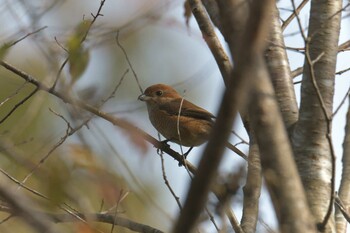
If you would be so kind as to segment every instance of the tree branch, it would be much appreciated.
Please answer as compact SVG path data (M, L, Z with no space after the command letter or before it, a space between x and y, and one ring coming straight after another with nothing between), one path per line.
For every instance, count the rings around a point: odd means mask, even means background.
M220 71L224 81L227 86L232 70L232 66L230 61L214 30L214 28L211 22L205 9L200 0L188 0L192 10L193 14L196 19L203 36L203 37L212 53L215 59Z
M276 94L276 98L281 112L284 123L287 129L288 129L297 121L298 117L298 109L294 87L292 80L288 57L285 49L285 45L280 23L279 18L279 13L276 6L271 13L272 17L271 16L272 21L271 26L270 39L265 58L272 83Z
M303 71L303 76L301 88L301 98L299 118L294 128L292 139L294 152L300 175L304 185L311 210L318 224L319 230L323 231L333 229L334 225L334 219L330 218L334 204L335 155L331 135L331 127L336 63L338 51L338 45L341 17L340 13L342 2L341 0L336 0L332 1L311 1L311 5L308 35L306 36L301 23L301 19L297 17L299 29L305 44L305 59ZM294 0L292 2L295 11Z
M252 77L247 75L250 69L252 59L251 55L256 54L252 51L261 51L264 45L265 31L267 25L266 16L267 11L271 5L272 1L254 1L253 6L254 11L247 26L241 45L240 53L241 57L237 57L238 64L233 72L224 94L217 118L217 120L213 128L210 139L203 153L198 169L198 171L192 182L182 211L174 228L174 233L191 232L206 202L209 189L215 179L218 166L222 158L226 140L230 134L234 119L237 113L238 108L247 95L247 87Z
M66 214L52 213L41 212L30 209L30 213L36 216L44 216L48 220L57 223L74 222L79 221L77 217L84 220L89 221L105 223L111 224L126 228L133 231L137 232L148 233L163 233L163 231L144 224L139 223L122 217L116 216L114 214L94 213L75 213L75 215ZM0 206L0 211L10 213L14 216L18 216L18 213L12 209L4 206Z

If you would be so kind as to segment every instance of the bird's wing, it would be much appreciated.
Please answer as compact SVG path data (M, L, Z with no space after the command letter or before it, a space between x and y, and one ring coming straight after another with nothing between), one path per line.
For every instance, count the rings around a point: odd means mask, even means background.
M177 99L164 104L160 104L159 108L164 111L171 115L179 115L179 111L181 116L193 117L194 118L206 120L212 122L215 117L214 115L202 108L184 99L181 105L181 99Z

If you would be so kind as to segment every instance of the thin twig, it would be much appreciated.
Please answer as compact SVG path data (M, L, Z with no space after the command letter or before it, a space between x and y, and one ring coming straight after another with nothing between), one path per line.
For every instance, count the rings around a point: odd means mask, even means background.
M291 76L294 78L295 78L303 73L304 67L299 67L297 68L291 72ZM350 69L350 68L346 68L348 69L342 70L336 73L336 75L340 75L344 73L349 71Z
M306 34L305 36L304 30L302 26L302 25L299 15L298 17L297 9L295 5L295 4L294 0L290 1L292 2L293 10L294 14L296 17L299 29L299 31L305 43L306 43L307 39ZM306 45L305 46L306 48Z
M4 100L0 102L0 107L3 105L13 97L16 95L26 86L27 82L24 82L21 86L16 89L13 93L7 96Z
M117 32L116 38L116 42L118 46L122 51L129 66L132 71L135 78L135 80L138 86L141 93L143 93L143 91L139 81L139 79L132 65L132 63L131 63L126 51L122 45L121 44L119 40L119 29Z
M180 199L176 194L170 185L169 181L168 180L166 175L164 161L163 153L162 150L159 154L161 159L161 166L163 179L165 184L171 193L175 200L180 210L182 210L182 206L180 200Z
M56 86L63 70L65 66L68 62L69 61L69 57L67 57L62 63L56 75L55 81L54 82L51 88L51 89L55 89Z
M136 232L149 233L163 233L163 231L144 224L139 223L128 219L120 217L116 217L110 214L90 213L75 213L79 218L84 220L85 223L87 223L86 220L93 220L97 222L107 223L117 225L128 229ZM67 214L59 214L53 213L41 212L34 210L30 210L30 212L35 214L39 216L47 216L49 220L55 223L74 222L77 220L74 216ZM12 212L14 211L10 208L5 206L0 206L0 211L5 212L11 213L13 218L18 215Z
M14 217L16 217L12 214L9 215L0 221L0 225L8 221Z
M102 102L103 104L107 102L109 100L115 97L115 95L120 86L121 86L122 82L129 71L129 69L127 69L123 74L120 79L116 86L115 87L112 92L106 99L102 100Z
M37 196L51 203L54 203L50 198L31 188L30 188L21 182L19 181L9 174L2 169L0 167L0 172L13 182L24 189ZM60 205L55 204L58 208L69 214L73 216L78 220L83 221L81 222L86 223L86 221L74 213L75 212L78 212L69 205L65 203L62 204L67 207L70 208L68 209ZM71 210L75 211L73 212Z
M291 76L294 78L295 78L303 73L303 67L299 67L297 68L291 72Z
M26 198L23 194L17 192L10 186L9 188L9 183L1 179L0 186L0 195L2 203L6 202L11 210L10 214L16 216L21 216L24 221L35 229L36 232L54 233L55 232L51 225L49 221L49 217L45 215L40 215L37 211L36 213L32 212L33 206L31 200Z
M86 39L92 26L95 22L99 16L103 16L103 14L101 14L101 13L103 6L104 5L106 0L101 0L100 3L100 5L98 9L96 14L91 13L91 15L93 18L86 31L84 35L81 40L81 43L83 43Z
M339 105L336 109L332 115L332 118L334 118L334 117L338 112L340 109L344 104L347 98L349 97L350 93L350 87L349 87L347 92L346 95L345 94Z
M86 39L89 33L91 28L99 16L103 16L103 14L101 14L102 8L105 3L106 0L101 0L100 5L98 9L96 14L92 14L91 12L91 15L93 18L89 25L85 33L81 39L80 44L82 44ZM64 60L59 69L54 82L51 88L51 89L55 89L56 86L63 70L63 69L68 62L69 60L69 54L68 57Z
M181 153L185 159L185 157L183 151L182 143L181 139L180 126L180 120L182 108L183 102L185 98L184 98L186 90L184 90L184 95L182 96L179 108L179 113L178 111L176 126L177 130L177 134L179 138L180 145L180 149Z
M341 52L339 51L344 51L350 47L350 40L349 40L345 42L344 42L340 45L339 46L338 51Z
M118 216L118 209L120 204L125 198L128 194L129 192L124 193L124 191L125 190L121 189L119 195L115 209L114 220L112 224L111 230L110 233L113 233L115 225L116 225L116 221L118 217L117 214Z
M33 169L28 173L22 181L23 184L27 181L30 176L34 174L34 173L49 157L57 148L63 144L68 137L72 135L83 127L90 119L89 119L85 121L77 127L76 128L72 128L69 122L61 115L57 113L50 109L49 108L50 111L59 117L66 122L67 126L66 132L64 136L49 150L45 156L43 156Z
M295 10L293 10L292 14L284 21L281 27L282 29L282 31L284 31L290 23L295 17L297 15L298 15L303 8L308 2L310 0L303 0Z
M11 115L17 108L21 106L28 100L38 91L38 87L36 87L31 93L19 102L10 110L8 114L7 114L0 120L0 124L2 124L7 118L11 116Z
M11 43L10 43L9 47L13 46L22 41L28 37L37 33L47 28L49 26L44 26L32 32L28 33L24 36Z
M54 38L57 45L66 52L68 53L69 52L68 49L65 48L58 40L56 36Z
M335 204L337 205L339 209L342 213L344 217L347 221L349 224L350 222L350 216L344 204L336 192L335 199Z
M140 199L142 203L146 201L145 200L152 204L154 207L156 209L169 219L173 220L171 216L162 208L164 207L158 204L154 199L154 198L149 192L147 188L145 188L144 184L140 181L130 168L127 163L118 153L115 149L114 145L110 142L109 138L105 135L104 131L102 130L96 125L96 129L98 133L99 133L98 138L102 138L102 139L112 151L116 156L116 157L123 168L125 168L132 181L143 194L138 196L138 192L135 192L136 197Z
M233 130L231 131L232 133L233 134L238 138L242 141L238 144L245 144L249 145L249 144L246 140Z
M350 71L350 66L349 68L336 72L336 75L342 75L342 74L347 72Z

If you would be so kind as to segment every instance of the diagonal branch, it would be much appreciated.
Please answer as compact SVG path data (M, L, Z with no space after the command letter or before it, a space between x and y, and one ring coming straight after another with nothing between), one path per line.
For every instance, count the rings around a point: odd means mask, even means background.
M299 5L287 19L283 22L282 27L282 31L283 31L287 28L290 23L300 12L309 1L310 0L303 0Z
M113 214L95 213L75 213L76 216L87 221L91 221L111 224L126 228L132 231L144 233L163 233L163 231L144 224L139 223L123 217L115 216ZM76 222L77 218L69 214L49 213L36 211L32 209L27 209L32 215L41 217L43 216L49 221L56 223ZM5 206L0 206L0 211L4 212L11 213L13 217L18 216L20 214L13 209Z
M199 26L202 33L203 37L212 53L215 59L225 83L227 85L231 75L232 67L231 63L229 59L214 30L214 28L203 5L200 0L189 0L190 5L194 16Z

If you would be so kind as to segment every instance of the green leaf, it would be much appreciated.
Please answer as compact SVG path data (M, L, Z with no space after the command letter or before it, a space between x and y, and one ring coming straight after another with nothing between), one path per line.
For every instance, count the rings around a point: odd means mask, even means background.
M89 62L89 51L83 47L83 41L82 41L88 30L90 26L91 22L89 21L83 21L77 25L74 31L74 32L67 41L67 47L69 55L69 70L72 80L72 84L73 84L79 79L86 69Z
M90 56L89 55L89 51L90 50L81 48L77 51L75 51L69 55L69 70L72 80L72 84L74 84L81 76L85 71L88 65Z

